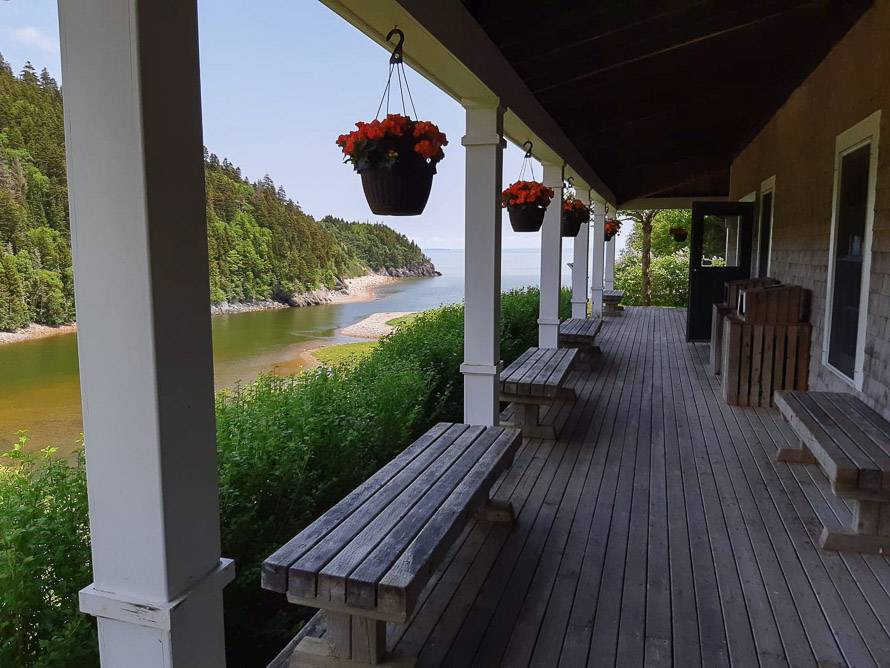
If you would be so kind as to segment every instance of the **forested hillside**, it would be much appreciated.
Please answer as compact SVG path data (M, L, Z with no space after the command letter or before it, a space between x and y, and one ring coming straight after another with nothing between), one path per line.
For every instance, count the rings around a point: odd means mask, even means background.
M307 214L268 176L254 183L243 177L239 168L209 152L205 157L211 301L237 302L274 299L287 302L294 293L336 285L343 279L373 270L399 275L432 273L432 264L413 242L385 225L348 222L329 216L319 222ZM0 330L12 330L34 322L53 325L71 321L74 316L73 279L70 250L61 88L45 69L39 75L29 63L17 77L0 55Z

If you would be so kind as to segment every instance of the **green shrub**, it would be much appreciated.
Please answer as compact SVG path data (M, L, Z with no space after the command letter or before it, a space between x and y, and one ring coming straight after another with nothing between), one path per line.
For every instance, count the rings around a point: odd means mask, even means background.
M222 554L236 560L237 578L225 590L227 645L230 666L265 665L313 612L287 604L283 596L260 589L261 561L438 421L460 421L462 414L463 307L447 306L422 314L384 339L361 361L286 377L264 375L252 384L217 395L216 414L222 542ZM7 458L8 467L0 470L0 665L33 666L95 664L97 650L92 620L77 611L77 591L91 581L85 476L82 457L71 466L47 453L41 456L24 454L21 442ZM537 341L538 290L512 290L502 296L502 358L508 363ZM569 293L562 291L559 314L565 318L570 311Z
M688 298L689 248L682 248L669 255L653 256L650 267L652 302L652 306L679 307L686 307ZM641 259L638 253L629 252L624 254L615 266L615 287L624 291L623 303L631 305L642 305L642 276Z
M36 454L25 452L26 439L23 434L10 451L0 456L0 666L68 666L98 664L94 621L78 611L78 591L92 581L84 459L80 456L71 464L57 457L51 448Z

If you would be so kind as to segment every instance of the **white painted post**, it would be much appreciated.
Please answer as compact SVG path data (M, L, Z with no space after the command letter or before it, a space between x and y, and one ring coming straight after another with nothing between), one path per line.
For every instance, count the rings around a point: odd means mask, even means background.
M605 247L604 232L605 206L603 201L598 200L591 203L592 213L591 222L591 232L593 244L591 270L591 317L601 317L603 310L603 299Z
M97 617L102 665L134 668L225 665L222 589L234 574L232 561L221 559L216 461L196 1L156 2L149 0L60 0L59 9L65 103L65 122L82 404L86 451L94 582L80 593L81 610Z
M496 100L464 100L468 130L462 140L466 155L465 188L465 323L464 361L460 368L464 379L464 421L469 424L494 425L499 424L500 306L501 276L501 232L502 211L500 203L504 141L503 136L503 110Z
M605 257L604 288L607 290L614 290L614 270L616 254L617 235L611 238L605 245ZM618 217L617 210L612 213L617 221Z
M578 235L573 239L572 292L572 318L587 318L588 290L589 233L589 222L581 225ZM587 192L576 192L575 198L589 204Z
M564 164L543 162L543 183L554 190L554 197L546 211L542 229L541 248L540 300L539 313L539 348L558 348L559 312L559 300L561 285L561 227L560 223L563 187Z

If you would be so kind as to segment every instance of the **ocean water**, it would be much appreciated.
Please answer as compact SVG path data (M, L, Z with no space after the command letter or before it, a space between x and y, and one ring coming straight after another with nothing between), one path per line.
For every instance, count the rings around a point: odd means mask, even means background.
M212 317L215 385L218 389L253 380L259 374L271 370L286 373L299 371L304 364L303 351L329 342L354 341L340 335L339 330L377 312L425 310L443 304L463 302L464 292L464 255L462 250L430 249L426 251L442 275L438 277L407 279L383 287L373 301L225 315ZM76 343L76 333L0 346L0 446L12 444L19 430L27 430L30 449L53 445L65 452L72 449L82 429ZM528 250L505 250L502 257L502 290L538 285L540 257L538 249ZM562 283L568 286L570 279L571 244L564 244Z

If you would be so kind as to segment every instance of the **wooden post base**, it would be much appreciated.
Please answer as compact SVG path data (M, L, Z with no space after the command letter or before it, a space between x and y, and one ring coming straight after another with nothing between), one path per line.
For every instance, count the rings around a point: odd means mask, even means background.
M384 657L380 662L374 663L356 661L349 658L341 658L334 655L329 642L323 638L306 637L301 640L292 653L288 664L288 668L364 668L415 668L416 658Z
M818 462L815 457L811 454L809 450L803 447L797 448L780 448L777 452L775 458L777 462L785 463L812 464L817 464Z
M890 555L890 536L885 536L859 533L849 530L831 529L824 527L819 542L821 548L827 550L866 553L884 555Z

